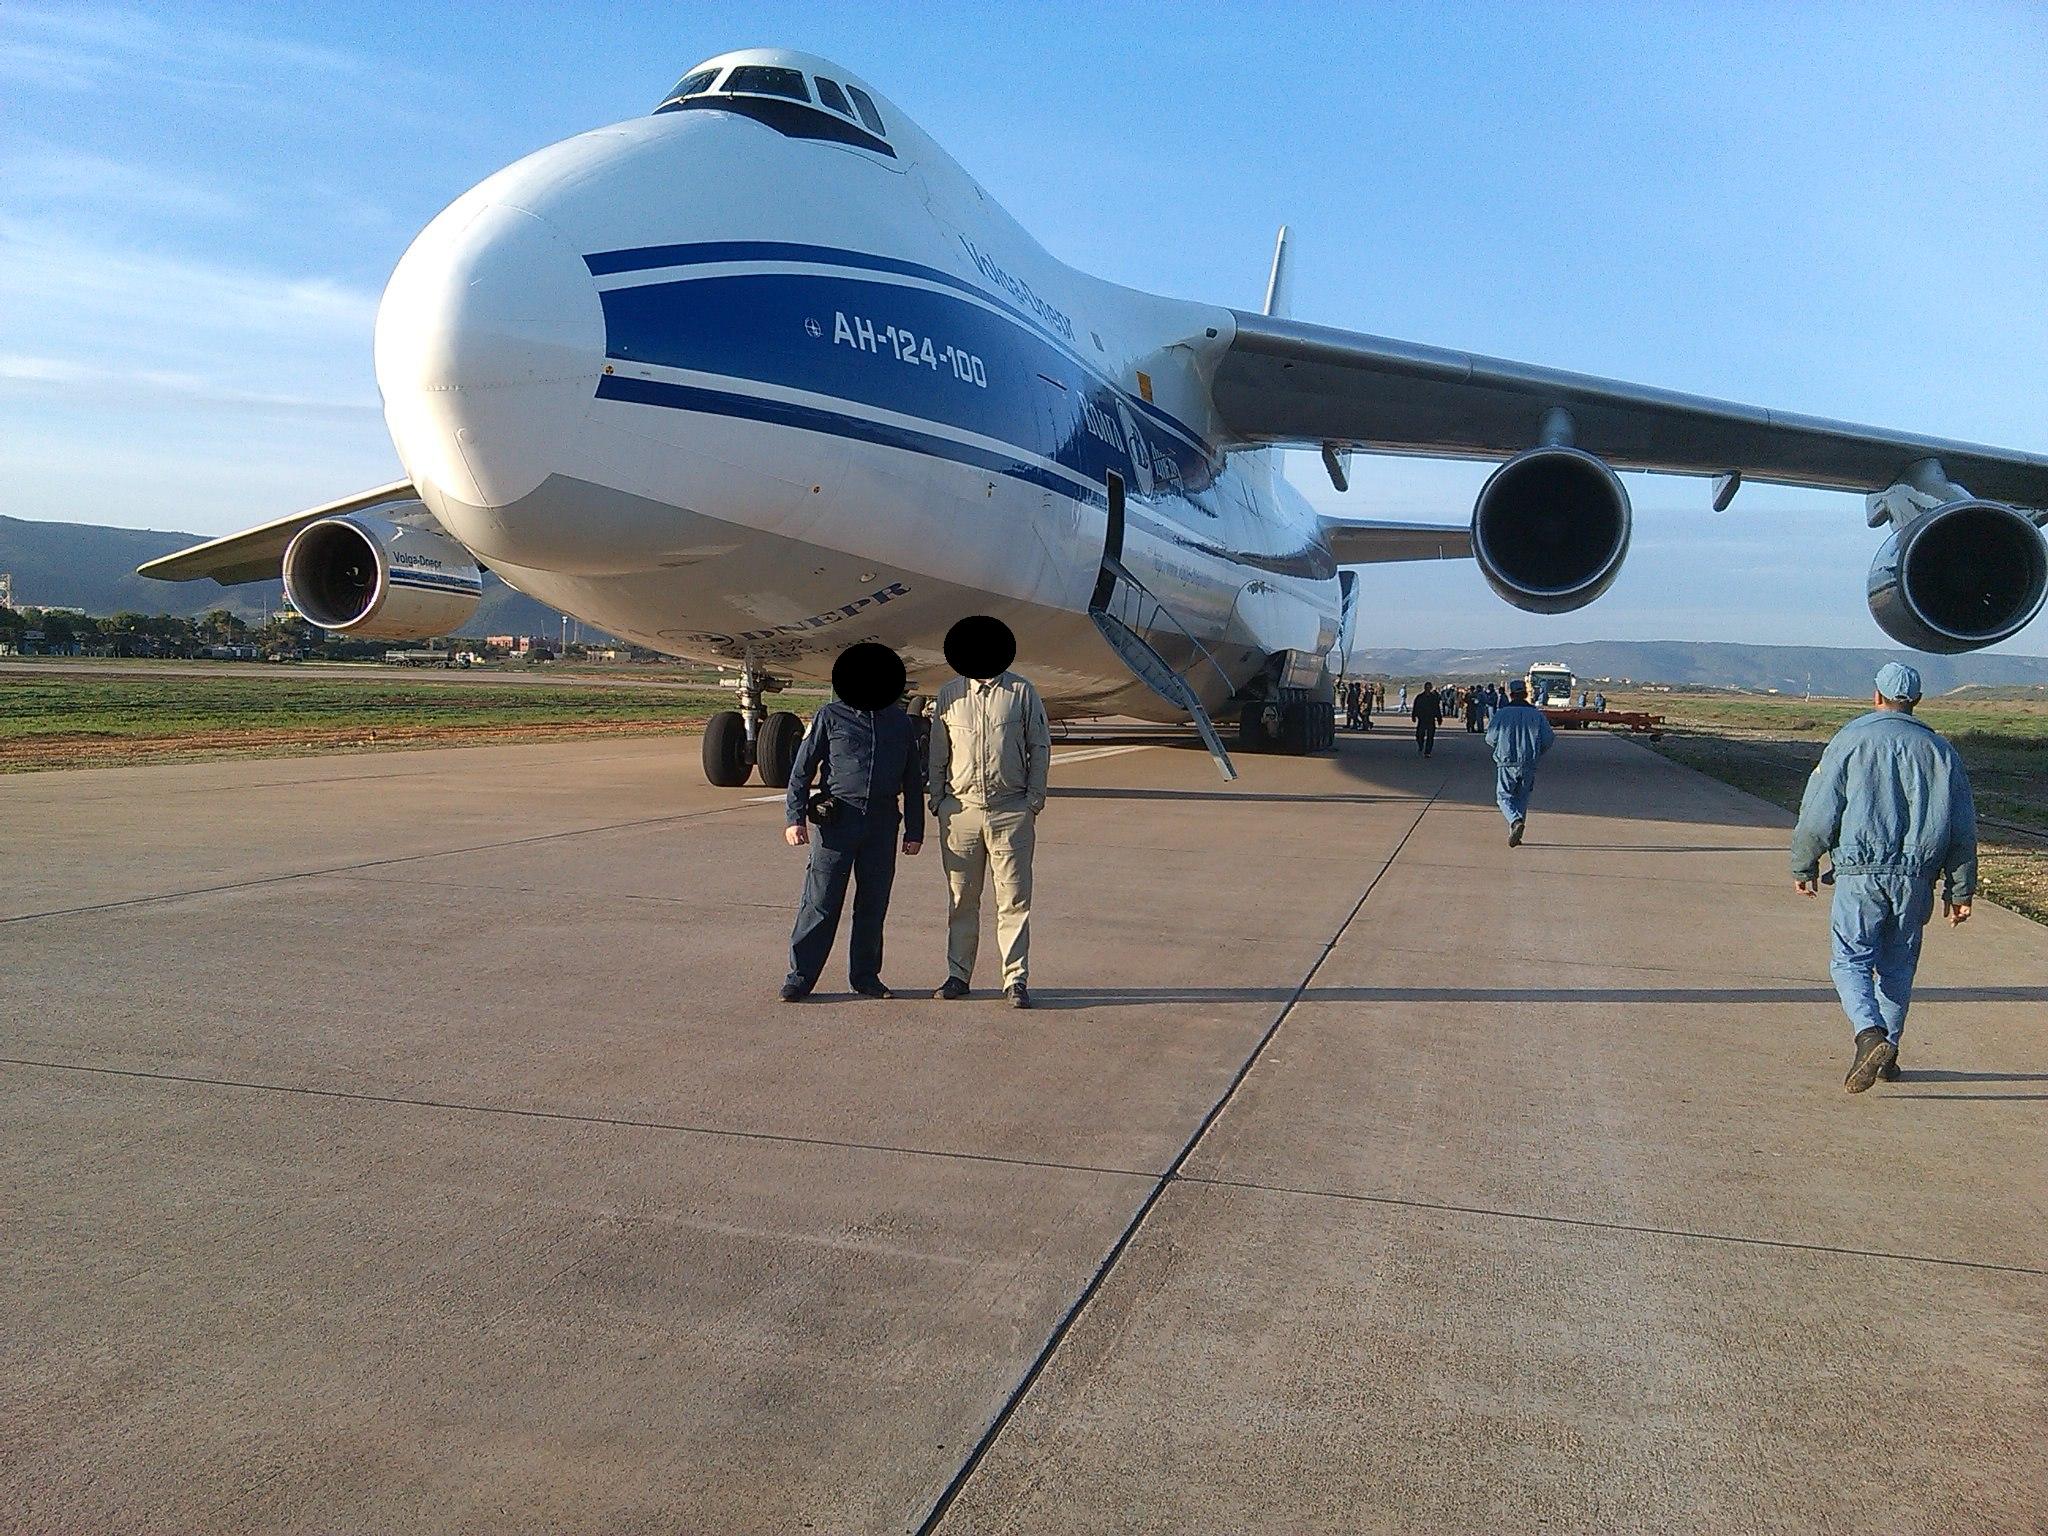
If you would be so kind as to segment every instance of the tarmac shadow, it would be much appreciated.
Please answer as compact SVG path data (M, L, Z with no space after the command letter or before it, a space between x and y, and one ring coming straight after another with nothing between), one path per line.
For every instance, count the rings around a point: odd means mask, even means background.
M1671 853L1675 854L1698 853L1785 853L1786 845L1782 843L1763 845L1608 844L1576 842L1556 842L1525 840L1523 846L1527 848L1578 850L1611 853Z
M1373 986L1310 987L1299 992L1283 987L1034 988L1033 1001L1040 1007L1076 1009L1187 1003L1285 1002L1298 996L1303 1003L1372 1003L1405 1002L1651 1004L1835 1003L1839 1000L1831 984L1796 986L1720 987L1455 987ZM2048 1002L2048 986L1920 986L1914 992L1915 1002ZM2048 1076L2020 1074L1939 1078L1931 1071L1918 1075L1930 1081L2048 1081Z
M1366 804L1402 802L1419 803L1426 797L1412 793L1405 794L1242 792L1219 790L1198 790L1103 787L1055 787L1048 789L1049 798L1113 800L1200 801L1249 803Z
M1917 1083L1947 1082L1990 1083L2048 1083L2048 1073L1967 1072L1942 1069L1921 1069L1904 1065L1902 1080Z

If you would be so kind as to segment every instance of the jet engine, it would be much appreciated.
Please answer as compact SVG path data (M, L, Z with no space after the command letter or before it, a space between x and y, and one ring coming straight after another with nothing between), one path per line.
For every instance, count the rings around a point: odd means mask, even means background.
M1631 536L1631 508L1626 490L1608 465L1593 455L1569 446L1554 444L1532 448L1501 465L1487 480L1475 505L1472 526L1473 555L1488 582L1504 600L1525 611L1548 613L1570 612L1591 603L1609 587L1620 570Z
M1874 619L1885 632L1903 645L1927 652L1960 654L2010 638L2032 620L2048 595L2048 545L2028 514L2006 504L1966 498L1934 506L1896 527L1877 554L1869 574L1868 601Z
M406 640L438 637L457 629L474 614L481 596L481 573L466 548L435 530L405 525L374 513L354 512L315 520L297 533L285 550L282 567L283 585L294 610L319 628L373 639Z

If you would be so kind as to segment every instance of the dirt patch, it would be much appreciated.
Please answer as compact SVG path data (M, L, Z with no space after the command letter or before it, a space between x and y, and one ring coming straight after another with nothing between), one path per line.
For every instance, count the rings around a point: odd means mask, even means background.
M390 725L369 729L352 727L260 728L186 732L139 738L87 731L0 741L0 772L115 766L237 757L274 757L599 738L690 734L702 728L702 715L661 721L642 720L514 723L488 725Z

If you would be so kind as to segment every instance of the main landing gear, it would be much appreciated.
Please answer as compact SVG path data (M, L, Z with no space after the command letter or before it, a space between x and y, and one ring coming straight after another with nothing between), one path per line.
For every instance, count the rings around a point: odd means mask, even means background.
M1335 701L1317 697L1314 690L1302 688L1282 688L1277 699L1245 703L1239 720L1238 749L1247 752L1276 752L1301 756L1331 749L1336 741Z
M750 772L757 769L761 784L776 789L786 788L805 727L802 718L788 711L768 712L763 695L783 690L784 682L763 672L749 662L743 666L738 684L739 709L716 712L707 724L703 740L703 765L707 780L717 787L738 787L746 782Z

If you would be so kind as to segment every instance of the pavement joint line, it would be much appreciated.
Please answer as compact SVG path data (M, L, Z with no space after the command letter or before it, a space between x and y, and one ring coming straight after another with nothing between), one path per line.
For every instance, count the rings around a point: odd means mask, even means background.
M1350 910L1326 940L1297 985L1166 1169L1160 1174L1091 1277L1054 1326L1038 1352L924 1517L913 1529L913 1536L929 1536L936 1531L1083 1313L1107 1281L1167 1189L1181 1178L1180 1172L1205 1135L1220 1118L1261 1057L1384 876L1390 870L1449 782L1448 771L1367 883Z
M0 1057L0 1066L122 1077L155 1082L321 1098L392 1107L429 1109L523 1119L667 1132L686 1135L927 1158L1139 1179L1157 1179L1154 1170L1082 1164L963 1150L860 1141L517 1106L493 1105L287 1083L275 1083L30 1058Z
M1275 1184L1183 1173L1177 1183L1358 1203L1649 1236L1660 1236L1731 1245L1785 1250L2048 1278L2048 1268L1935 1255L1907 1253L1791 1239L1775 1239L1671 1227L1405 1197Z
M51 918L83 915L214 894L251 889L299 880L348 875L356 871L523 846L561 839L698 819L730 813L740 808L739 802L698 811L681 812L458 847L425 851L314 869L292 871L213 885L0 917L0 926Z

